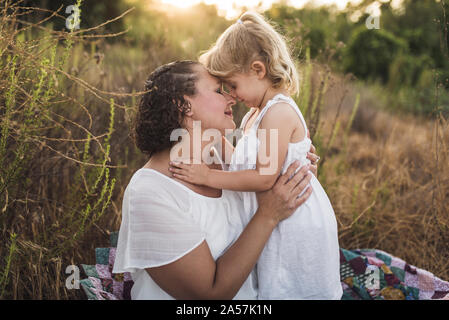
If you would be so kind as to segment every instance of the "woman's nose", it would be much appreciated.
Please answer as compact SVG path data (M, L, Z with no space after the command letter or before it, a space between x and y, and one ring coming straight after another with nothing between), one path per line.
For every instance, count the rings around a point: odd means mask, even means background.
M234 100L237 100L237 96L234 89L228 87L224 87L227 89L223 91L226 93L228 94L226 95L230 95Z
M232 89L232 90L229 91L229 94L236 100L237 100L237 96L235 92L236 91Z
M225 98L228 104L233 105L237 103L235 102L237 102L235 97L229 93L224 93Z

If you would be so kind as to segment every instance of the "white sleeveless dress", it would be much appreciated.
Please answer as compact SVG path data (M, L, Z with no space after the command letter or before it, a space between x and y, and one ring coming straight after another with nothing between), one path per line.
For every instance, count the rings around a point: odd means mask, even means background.
M280 222L273 232L264 249L257 263L257 271L259 291L259 299L340 299L343 293L340 281L340 266L337 224L334 211L326 193L316 178L313 174L310 184L313 190L312 194L306 202L298 208L292 216ZM268 102L257 117L248 133L243 135L236 145L229 169L233 171L256 169L256 160L260 142L257 137L257 129L264 115L271 106L280 102L287 102L297 113L307 133L307 128L304 118L293 99L282 94L278 94ZM301 166L311 162L306 157L311 145L311 140L306 137L301 141L294 143L289 143L287 155L281 171L284 174L289 165L296 160L301 161ZM245 210L240 214L245 226L258 208L255 192L241 192ZM243 119L241 126L242 130L252 112L248 112Z

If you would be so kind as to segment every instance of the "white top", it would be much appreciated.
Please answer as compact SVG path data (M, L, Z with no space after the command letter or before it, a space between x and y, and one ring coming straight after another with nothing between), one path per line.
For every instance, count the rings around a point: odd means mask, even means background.
M340 282L339 261L339 249L337 223L333 209L327 195L316 177L313 174L310 184L314 190L305 203L298 208L294 214L287 219L280 222L271 235L257 263L257 271L259 290L259 299L340 299L342 295L342 287ZM278 94L268 102L257 117L249 131L238 142L234 151L229 170L234 171L256 169L257 154L260 143L257 137L257 129L263 117L271 106L280 102L286 102L294 109L307 132L307 128L304 118L293 99L282 94ZM289 143L286 159L280 172L285 173L289 165L296 160L301 161L301 166L311 162L306 157L311 145L311 140L306 136L301 142ZM248 223L258 207L257 200L254 192L241 192L245 210L241 212L244 224ZM242 130L252 112L248 112L243 119L241 126Z
M171 263L189 253L205 240L209 247L212 255L215 260L223 254L226 250L238 237L243 229L239 214L242 209L242 203L237 193L223 189L221 198L212 198L198 194L184 185L152 169L140 168L132 177L125 191L122 206L122 218L113 273L130 272L134 283L130 293L133 300L156 299L174 299L156 284L145 270L147 268L160 266ZM237 294L233 299L257 299L257 283L254 269Z

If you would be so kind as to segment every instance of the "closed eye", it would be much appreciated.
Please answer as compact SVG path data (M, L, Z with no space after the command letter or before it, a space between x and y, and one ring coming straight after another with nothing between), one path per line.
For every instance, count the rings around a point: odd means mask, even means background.
M222 86L222 91L229 94L230 93L230 89L229 84L223 83ZM231 85L231 89L235 90L234 89L236 88L232 86Z
M232 83L231 83L229 84L228 84L231 89L234 90L236 89L236 85Z

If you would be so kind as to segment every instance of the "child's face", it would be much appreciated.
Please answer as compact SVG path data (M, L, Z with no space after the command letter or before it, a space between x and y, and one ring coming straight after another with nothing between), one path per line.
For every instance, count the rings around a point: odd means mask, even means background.
M232 97L241 101L245 103L249 107L254 107L259 108L262 101L264 95L269 85L265 78L261 79L259 75L251 70L247 73L236 73L229 77L224 79L225 89Z

